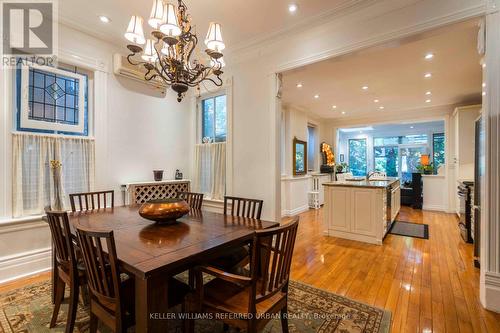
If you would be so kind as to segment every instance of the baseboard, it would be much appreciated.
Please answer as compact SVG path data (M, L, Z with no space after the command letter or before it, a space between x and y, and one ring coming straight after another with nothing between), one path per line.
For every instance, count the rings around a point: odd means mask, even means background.
M14 256L11 256L0 258L0 283L2 283L14 280L42 272L47 271L51 269L51 248L46 248L33 251L21 253Z
M444 206L438 205L423 205L422 209L424 210L435 211L447 212L448 210L448 208Z
M309 210L309 206L307 205L306 205L290 210L282 210L282 217L285 217L294 216Z
M495 312L500 313L500 274L491 272L485 272L484 279L484 294L482 298L483 306L487 309Z

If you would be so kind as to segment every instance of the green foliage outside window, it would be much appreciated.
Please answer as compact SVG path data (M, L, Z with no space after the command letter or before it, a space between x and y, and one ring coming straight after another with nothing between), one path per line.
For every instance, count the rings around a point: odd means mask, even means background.
M367 170L367 150L366 139L349 139L349 167L354 176L366 176Z

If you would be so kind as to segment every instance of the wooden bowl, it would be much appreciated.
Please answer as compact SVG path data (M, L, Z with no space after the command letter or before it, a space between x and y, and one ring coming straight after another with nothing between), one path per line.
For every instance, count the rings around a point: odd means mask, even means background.
M190 207L187 202L182 199L172 198L168 198L166 199L159 199L150 201L143 204L142 205L139 210L139 215L144 218L150 220L163 224L170 224L175 223L177 219L185 215L190 212Z

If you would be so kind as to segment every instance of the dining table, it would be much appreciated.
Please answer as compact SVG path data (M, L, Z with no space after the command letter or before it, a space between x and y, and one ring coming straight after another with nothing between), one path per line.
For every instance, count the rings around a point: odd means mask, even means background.
M101 231L113 230L120 269L135 278L135 308L136 332L167 332L168 321L165 315L168 311L168 282L169 278L197 265L203 264L224 254L230 249L251 242L255 230L276 227L279 223L192 209L189 213L172 224L162 224L142 218L138 213L139 205L118 207L70 213L69 218L73 227L79 226Z

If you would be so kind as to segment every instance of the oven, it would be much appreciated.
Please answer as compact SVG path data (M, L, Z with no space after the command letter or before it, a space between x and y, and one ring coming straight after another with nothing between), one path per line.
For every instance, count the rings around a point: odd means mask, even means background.
M465 182L460 182L457 188L457 193L459 201L459 227L461 236L465 242L469 243L473 243L472 232L471 200L471 188L474 184L471 182L467 182L463 181Z

